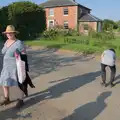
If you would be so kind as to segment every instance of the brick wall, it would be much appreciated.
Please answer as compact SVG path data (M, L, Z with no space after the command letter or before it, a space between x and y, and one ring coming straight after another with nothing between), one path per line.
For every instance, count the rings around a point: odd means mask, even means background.
M68 21L69 27L70 28L75 29L77 26L77 16L78 18L77 14L78 8L77 6L68 6L70 7L66 7L68 8L68 12L69 12L68 16L64 16L63 12L63 8L67 8L65 7L59 7L53 8L54 10L54 16L49 16L49 8L47 8L45 9L46 13L46 20L47 24L46 22L47 25L47 29L48 27L48 21L50 20L54 20L54 24L56 25L60 25L63 26L64 25L64 21Z
M85 32L84 29L83 24L89 24L87 25L93 29L93 30L97 31L97 22L80 22L79 25L79 32L84 33Z
M97 22L89 22L89 25L93 30L97 31Z

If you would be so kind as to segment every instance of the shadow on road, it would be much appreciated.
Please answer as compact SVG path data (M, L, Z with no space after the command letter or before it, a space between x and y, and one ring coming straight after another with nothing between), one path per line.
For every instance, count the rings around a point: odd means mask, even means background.
M32 113L28 113L24 114L25 113L21 114L19 113L23 111L19 110L18 110L14 108L10 108L3 111L0 111L0 119L2 120L6 120L10 119L8 120L18 119L19 117L20 120L24 120L26 117L27 119L32 117L31 114Z
M95 78L99 76L100 76L100 71L96 71L98 72L93 72L81 75L82 76L78 76L67 78L60 80L58 80L62 82L60 83L59 83L47 89L47 90L36 93L29 96L31 98L26 101L27 105L26 107L28 107L37 103L41 101L41 100L48 99L54 99L62 96L63 94L74 91L78 89L84 85L85 85L97 79Z
M78 108L74 110L73 114L70 115L65 118L61 119L64 120L93 120L107 107L107 103L106 105L105 101L110 95L111 97L112 92L105 92L101 93L97 98L96 101L91 102L81 106Z
M55 83L57 84L52 86L46 90L33 94L28 97L25 102L25 106L20 110L16 110L13 108L9 108L0 112L0 118L2 118L2 120L13 119L21 118L23 119L27 118L31 118L31 113L21 114L20 115L20 111L22 111L38 103L43 100L48 99L53 99L60 97L64 94L69 92L74 91L83 86L97 79L95 78L99 76L100 76L100 71L95 71L97 72L93 72L77 76L65 78L58 81L54 81L50 82L52 83L50 84ZM44 50L34 51L29 51L28 54L31 73L33 73L31 76L33 79L41 74L46 74L53 71L58 69L60 67L69 66L73 65L73 62L85 61L89 61L89 60L94 58L90 57L76 56L70 57L62 56L55 54L55 51L51 49L42 49ZM56 82L60 82L58 83ZM1 62L2 64L2 61Z
M28 51L28 57L30 68L30 74L32 78L34 78L40 76L42 74L46 74L51 72L54 71L58 70L60 67L69 66L75 65L74 64L73 62L81 62L79 61L84 62L82 61L86 62L94 58L92 56L90 57L81 55L77 56L73 56L71 57L67 56L59 55L55 53L56 51L56 49L51 49L45 48L45 49L32 51Z
M64 94L69 92L74 91L83 86L97 79L95 78L99 76L100 76L100 71L95 71L97 72L93 72L85 74L78 76L76 76L59 80L60 83L56 84L57 85L52 86L46 90L44 91L39 92L31 95L27 98L25 102L25 106L21 109L21 111L30 107L31 107L36 104L40 102L41 101L49 99L54 99L60 97ZM2 116L2 120L5 120L9 118L15 119L16 118L30 118L31 116L30 112L29 114L25 114L22 116L19 114L17 113L21 112L13 109L15 108L10 108L12 109L8 109L0 112L0 116ZM95 109L94 111L94 113L97 108L95 108L95 104L97 103L100 103L98 104L97 104L100 110L99 111L103 108L102 106L100 107L99 104L104 102L103 101L103 100L106 94L107 95L109 94L105 93L107 94L103 93L105 94L100 95L98 98L96 103L95 102L91 103L85 106L89 106L89 107L85 107L86 109L84 111L88 109L89 110L90 110L90 106L92 107L91 109ZM56 82L58 81L54 81L51 83ZM104 106L104 104L100 104L102 105ZM80 109L76 110L76 111L80 111L78 110ZM90 119L88 120L92 120L94 119ZM76 120L78 120L77 118Z
M69 92L74 91L83 86L84 85L85 85L97 79L95 78L99 76L100 76L100 71L95 71L97 72L93 72L85 74L78 76L76 76L72 77L59 80L58 79L59 83L60 81L62 82L57 84L47 89L47 90L36 93L29 96L25 102L25 106L21 109L23 110L32 106L40 102L41 101L49 99L54 99L60 97L64 94ZM56 81L51 82L53 83L54 82L58 82Z
M120 84L120 75L119 75L115 77L115 83L114 81L115 85ZM119 80L119 81L118 82L118 80Z
M51 72L54 71L58 70L60 67L69 66L71 66L75 64L72 62L78 62L82 61L86 62L94 58L92 57L84 56L82 55L69 57L67 56L59 55L55 53L58 49L54 48L55 49L44 48L46 49L36 50L28 50L28 58L30 70L30 77L33 79L41 75L42 74L46 74ZM3 59L2 61L3 57L0 53L0 73L2 69Z

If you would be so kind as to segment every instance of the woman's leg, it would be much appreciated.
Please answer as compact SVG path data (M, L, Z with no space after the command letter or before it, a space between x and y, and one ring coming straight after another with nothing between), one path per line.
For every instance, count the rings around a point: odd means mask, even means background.
M7 86L3 86L4 95L5 99L0 103L0 105L6 105L10 103L9 96L9 87Z
M19 91L20 94L18 95L20 95L18 101L16 105L16 108L21 108L24 104L23 97L24 99L24 94L22 90L18 87Z
M9 98L9 87L5 86L3 86L4 96L5 98Z

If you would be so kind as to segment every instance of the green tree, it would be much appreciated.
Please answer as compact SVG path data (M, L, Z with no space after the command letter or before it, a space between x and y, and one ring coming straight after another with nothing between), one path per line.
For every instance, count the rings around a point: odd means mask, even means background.
M44 25L46 25L45 16L45 12L42 8L35 4L30 2L16 2L8 6L8 16L9 20L11 23L12 24L16 26L16 27L20 32L19 37L22 39L31 39L36 38L39 34L43 32L46 26Z
M106 19L103 21L103 30L108 31L112 30L113 29L117 29L118 28L118 24L112 20Z
M118 30L120 33L120 20L116 22L118 26Z
M0 9L0 32L2 32L5 28L8 23L9 23L8 16L8 7L4 7Z
M42 8L35 4L31 2L26 1L28 2L23 1L25 2L15 2L7 6L2 8L1 10L0 8L0 31L3 31L8 24L13 24L20 33L19 35L18 33L18 37L21 39L33 39L35 38L41 33L45 30L46 26L45 12Z
M1 36L3 40L6 39L5 36L2 35L2 33L5 29L8 24L9 24L8 15L8 7L7 6L5 7L0 8L0 38Z
M116 22L119 27L120 25L120 20Z

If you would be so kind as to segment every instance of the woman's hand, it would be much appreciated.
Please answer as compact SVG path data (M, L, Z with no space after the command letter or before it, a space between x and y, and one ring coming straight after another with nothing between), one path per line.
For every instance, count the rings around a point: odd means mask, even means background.
M14 54L17 59L18 59L19 55L16 51L15 54Z

